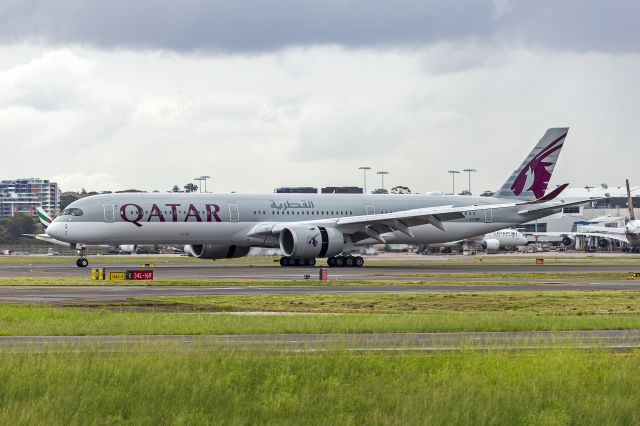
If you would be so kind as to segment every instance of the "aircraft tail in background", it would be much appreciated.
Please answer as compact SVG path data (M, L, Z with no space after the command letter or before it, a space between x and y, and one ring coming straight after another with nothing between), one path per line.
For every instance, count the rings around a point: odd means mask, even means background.
M52 218L48 215L46 211L39 207L37 207L36 210L37 215L42 225L43 225L45 229L45 231L50 224L51 224L52 220Z
M549 128L544 135L517 170L513 173L505 183L494 196L502 198L514 198L526 200L536 200L544 197L545 193L565 140L569 129L568 127L562 128Z

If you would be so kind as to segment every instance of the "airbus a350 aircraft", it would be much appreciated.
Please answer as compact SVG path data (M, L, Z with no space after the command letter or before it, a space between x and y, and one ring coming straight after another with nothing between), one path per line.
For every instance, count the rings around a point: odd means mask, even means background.
M348 254L360 246L381 243L406 244L426 244L459 240L514 226L558 212L563 207L585 203L588 199L570 203L552 202L568 184L564 184L545 196L545 192L569 128L553 128L548 130L521 165L493 197L482 197L447 195L383 195L305 194L303 200L292 194L255 195L190 193L109 194L87 197L72 203L52 223L46 231L51 237L74 244L187 244L186 250L198 258L215 259L246 256L252 246L280 248L284 254L280 261L282 266L315 265L317 257L328 257L329 266L363 266L363 258ZM81 251L77 266L87 266L88 262Z

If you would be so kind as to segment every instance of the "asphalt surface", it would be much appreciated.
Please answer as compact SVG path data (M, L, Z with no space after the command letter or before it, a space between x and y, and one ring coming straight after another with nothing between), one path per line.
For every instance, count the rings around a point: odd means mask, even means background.
M572 290L576 291L599 290L640 290L640 281L603 281L590 283L563 283L549 284L545 283L527 284L481 285L339 285L277 286L81 286L0 286L0 300L11 302L49 302L62 303L107 302L125 301L129 298L136 297L173 296L253 295L288 294L328 294L351 293L417 293L472 292L525 291L553 291Z
M419 279L416 275L450 274L461 273L473 274L490 273L535 273L540 272L555 273L640 272L640 264L629 264L569 263L536 265L532 259L529 263L507 264L483 263L440 263L426 262L422 264L411 264L396 266L381 266L374 264L360 268L328 268L331 279L338 280L398 280ZM202 279L293 280L304 279L305 275L316 278L320 268L270 266L245 264L237 266L233 264L207 261L197 262L171 262L161 261L153 268L156 278L173 279ZM62 258L50 263L0 263L0 277L89 277L91 267L106 267L108 271L121 271L129 269L140 269L140 262L112 263L102 263L94 258L88 268L76 268L74 258Z
M268 335L159 335L115 336L0 336L0 351L23 352L46 352L89 351L120 352L187 350L218 350L222 349L294 352L335 350L422 351L446 351L466 349L475 350L513 350L559 348L626 350L640 347L640 330L597 330L593 331L493 332L433 333L378 333L356 334L290 334Z
M195 286L153 286L151 282L126 282L133 285L109 285L109 281L95 282L96 286L0 286L0 300L12 302L41 302L68 303L124 301L131 297L235 295L339 293L465 292L526 291L573 290L640 290L640 281L621 279L629 272L636 271L635 263L626 264L602 263L601 259L588 260L567 258L537 266L533 258L518 259L514 262L488 260L483 262L472 259L451 261L437 259L404 257L390 266L381 265L378 259L363 268L329 268L329 282L321 284L318 280L319 268L266 266L263 259L259 265L253 265L249 261L238 264L226 262L187 262L166 258L158 261L153 269L156 279L197 279L230 280L232 285L220 285L212 280L211 285ZM89 277L91 268L76 268L72 256L45 260L0 263L0 277ZM91 266L104 266L109 271L123 271L129 269L140 269L140 260L134 258L118 263L108 263L96 256ZM554 273L604 273L620 273L620 279L562 278ZM501 278L505 283L495 284L496 278L482 278L481 273L540 273L538 278ZM281 286L259 285L260 280L304 280L307 275L310 285ZM249 286L233 286L233 280L256 280L256 284ZM343 285L338 282L347 280L368 281L371 285ZM380 280L414 282L410 285L391 285L375 282ZM455 278L459 273L480 275L473 278ZM474 280L473 285L460 285L463 280ZM420 285L419 281L429 281L428 285Z

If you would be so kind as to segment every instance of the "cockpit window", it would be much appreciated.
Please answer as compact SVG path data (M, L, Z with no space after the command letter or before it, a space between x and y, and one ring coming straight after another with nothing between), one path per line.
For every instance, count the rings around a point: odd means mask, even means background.
M83 215L83 211L81 209L77 208L69 208L64 210L63 210L60 215L63 216L81 216Z

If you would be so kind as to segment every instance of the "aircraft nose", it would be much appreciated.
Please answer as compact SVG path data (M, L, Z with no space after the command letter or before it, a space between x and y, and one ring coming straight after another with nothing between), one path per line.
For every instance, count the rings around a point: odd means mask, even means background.
M57 239L61 239L61 238L64 234L64 226L62 223L53 221L48 227L47 226L46 233L51 237Z

